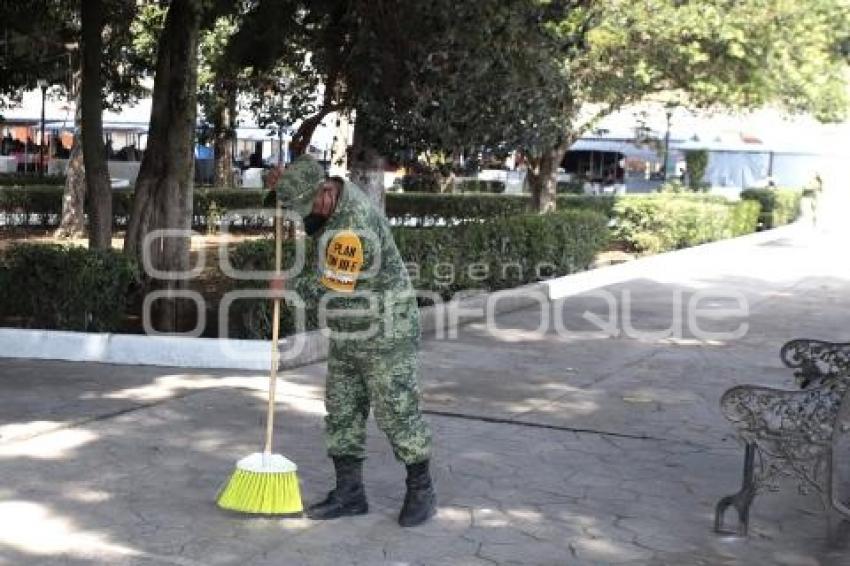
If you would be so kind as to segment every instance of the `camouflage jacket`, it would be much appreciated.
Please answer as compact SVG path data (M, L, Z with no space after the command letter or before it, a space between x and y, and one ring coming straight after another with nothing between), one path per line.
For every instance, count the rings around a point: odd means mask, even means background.
M419 334L419 320L417 303L407 270L394 241L388 221L374 206L367 195L355 184L347 181L335 210L320 232L313 235L311 244L316 246L315 265L306 265L301 274L293 279L290 285L305 301L327 305L327 326L333 331L345 332L362 331L372 327L375 334L364 341L364 346L379 345L396 340L417 339Z

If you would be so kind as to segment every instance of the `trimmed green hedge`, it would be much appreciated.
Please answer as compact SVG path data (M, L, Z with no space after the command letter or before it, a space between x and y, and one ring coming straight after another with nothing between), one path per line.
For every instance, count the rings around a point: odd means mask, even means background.
M514 194L441 194L419 193L393 193L386 195L386 216L397 223L409 226L432 226L442 224L456 224L503 217L510 217L526 213L530 210L531 196L527 194L518 195ZM730 202L724 196L693 193L683 194L659 194L608 196L562 194L556 195L556 206L559 211L572 210L592 210L613 218L615 214L615 203L637 199L656 201L674 199L691 202L724 204Z
M36 244L19 244L0 253L0 317L18 317L20 326L37 328L88 331L115 331L120 329L124 321L130 290L140 281L136 264L118 251L91 251L82 247Z
M228 335L240 338L267 338L271 336L271 310L268 300L243 299L234 302L231 306L228 315L229 324ZM241 243L230 252L230 263L236 269L248 271L270 271L274 269L274 240L270 239L248 241ZM291 335L297 331L293 309L285 302L281 302L280 331L282 335ZM266 289L269 282L260 280L240 280L232 282L235 289ZM305 324L307 329L314 329L318 327L316 304L308 301L305 314ZM288 268L294 264L294 247L287 242L283 244L283 270ZM315 261L313 246L305 246L305 269Z
M452 190L461 193L482 193L499 194L504 193L506 187L504 182L500 181L490 181L470 179L465 179L455 183Z
M423 228L395 227L393 233L402 256L407 263L416 289L436 292L447 299L458 291L472 289L495 290L513 287L546 278L585 270L608 242L607 218L597 213L572 211L542 215L525 215L451 227L435 227ZM230 333L247 338L268 337L270 328L270 312L267 300L243 300L232 304ZM234 267L246 270L271 270L273 255L273 241L269 239L242 243L232 251L230 259ZM287 305L282 309L281 326L285 334L295 330L293 311ZM308 303L306 311L306 328L315 328L317 323L315 304ZM294 255L292 246L284 246L284 266L291 265ZM255 288L264 286L264 282L240 281L238 287ZM312 246L308 246L306 264L308 270L314 260Z
M36 215L37 223L43 225L51 225L50 215L59 215L61 211L63 188L55 186L31 186L29 187L0 187L0 214L4 215L6 225L19 223L12 219L12 215L25 215L25 220L21 223L30 224L30 215Z
M585 194L584 187L584 182L580 180L574 180L570 181L558 181L556 184L556 194L568 194L583 195Z
M440 292L446 299L458 291L469 289L483 289L491 291L513 287L543 279L586 270L599 252L608 244L608 221L603 215L590 211L565 211L542 215L525 215L451 227L408 228L400 227L394 230L396 241L404 260L415 267L410 271L414 284L418 289Z
M493 218L514 216L528 212L530 201L529 197L522 195L500 195L483 193L473 194L392 193L391 193L386 195L385 204L385 211L388 218L402 224L420 226L434 225L441 222L452 224Z
M775 188L773 189L747 189L741 192L741 200L756 200L761 206L761 214L759 220L761 229L769 229L789 223L797 219L800 213L801 192L797 190Z
M626 246L630 250L642 253L655 253L682 248L750 233L757 229L760 209L758 203L751 201L727 202L701 202L702 199L660 198L630 198L620 200L615 204L612 237Z
M424 193L386 193L386 214L396 225L415 226L451 225L520 215L530 211L531 195L479 193L454 194ZM6 224L31 223L34 216L41 225L56 225L61 211L63 187L49 186L36 186L25 188L0 188L0 215L6 215ZM226 212L243 209L262 208L267 191L254 189L197 189L193 196L193 227L205 226ZM615 203L635 199L674 199L710 203L727 203L724 196L686 193L682 194L666 194L607 196L560 194L556 196L557 210L592 210L613 218ZM124 224L132 209L133 191L113 191L113 209L117 224Z
M32 174L2 173L0 176L0 186L28 187L29 186L64 186L65 182L65 175L49 175L41 176Z
M38 224L47 226L57 224L61 213L63 186L30 186L28 187L0 187L0 215L6 215L6 224L30 224L34 216ZM266 191L253 189L196 189L193 195L193 226L206 226L210 217L215 218L228 211L243 209L263 208ZM113 213L117 225L123 224L130 215L134 195L133 191L117 190L113 192Z

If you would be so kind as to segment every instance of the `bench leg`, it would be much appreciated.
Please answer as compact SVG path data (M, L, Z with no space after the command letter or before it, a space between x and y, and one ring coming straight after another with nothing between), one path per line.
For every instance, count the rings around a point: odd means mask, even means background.
M850 538L850 510L845 501L842 501L835 475L833 452L831 450L826 457L827 501L825 502L826 512L828 543L831 549L843 550L847 548L847 543Z
M745 454L742 487L737 493L722 498L716 506L714 531L720 534L732 534L743 537L747 536L748 531L749 513L750 507L755 496L754 467L755 444L747 444L745 448ZM738 514L738 525L736 533L724 529L723 522L724 514L730 506L734 506Z

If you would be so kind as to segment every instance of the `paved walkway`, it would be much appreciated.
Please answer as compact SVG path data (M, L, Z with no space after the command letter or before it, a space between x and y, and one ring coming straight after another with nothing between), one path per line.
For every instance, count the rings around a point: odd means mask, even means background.
M781 343L798 336L850 341L850 270L843 239L802 234L764 243L729 246L721 253L693 253L665 266L649 269L639 278L605 289L615 300L618 336L601 332L586 313L610 319L609 302L599 293L572 297L544 313L534 309L500 316L497 328L478 323L465 327L457 339L425 342L422 358L426 405L436 438L435 466L442 506L436 519L425 527L404 531L394 523L403 493L403 469L394 463L385 440L372 426L366 477L374 511L364 517L327 523L298 520L250 519L221 512L212 504L217 487L231 472L235 459L256 449L262 430L262 375L0 359L0 564L218 565L359 564L665 564L674 565L761 564L802 565L850 563L850 551L828 547L817 497L799 495L791 488L756 499L749 540L718 539L711 530L715 500L738 489L742 453L717 409L718 398L727 387L743 382L792 385L777 356ZM322 366L287 372L281 405L284 452L300 464L305 500L316 500L328 486L332 471L322 452ZM739 338L706 337L687 325L687 303L698 293L709 294L700 307L734 308L733 290L750 312L698 320L704 330L731 332L745 322L749 329ZM541 317L550 321L546 331L537 332ZM674 312L683 313L682 330L675 321Z

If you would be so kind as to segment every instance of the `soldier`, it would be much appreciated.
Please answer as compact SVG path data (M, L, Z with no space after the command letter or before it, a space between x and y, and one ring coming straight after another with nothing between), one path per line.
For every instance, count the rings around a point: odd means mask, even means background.
M357 186L338 177L325 178L324 171L314 159L304 156L293 163L273 182L282 205L304 219L304 231L317 241L317 266L285 284L304 299L317 301L331 331L325 396L327 449L336 469L336 485L324 500L307 508L309 518L323 520L368 513L368 506L362 475L366 441L366 420L372 407L379 428L388 436L396 458L407 467L406 496L397 522L403 526L417 526L436 513L436 497L429 471L431 432L420 411L417 375L417 352L419 336L419 315L416 299L404 264L393 239L388 221ZM272 288L281 288L283 283L275 280Z

